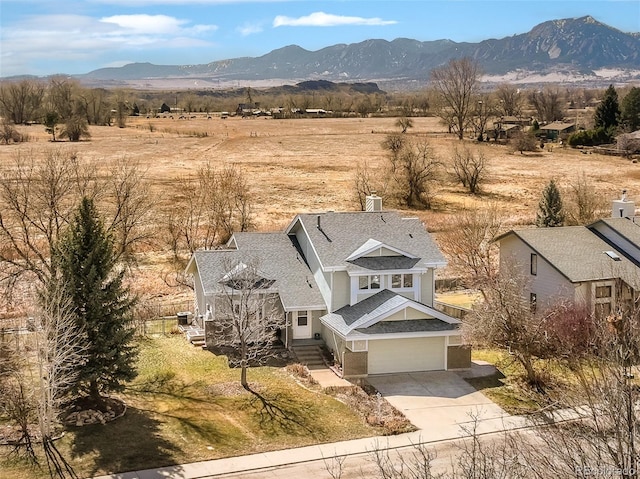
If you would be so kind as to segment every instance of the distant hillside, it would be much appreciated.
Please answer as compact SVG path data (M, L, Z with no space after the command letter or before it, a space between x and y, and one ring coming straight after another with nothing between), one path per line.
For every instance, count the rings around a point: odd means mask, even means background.
M77 77L90 83L114 84L157 79L198 79L209 83L216 82L273 80L286 81L320 80L358 82L382 81L397 82L426 81L431 70L453 58L468 56L477 60L486 74L499 77L516 72L526 80L527 75L551 75L559 72L587 79L603 78L607 81L619 71L621 78L640 78L640 35L636 33L625 33L587 17L549 21L536 26L530 32L500 39L490 39L477 43L458 43L448 40L422 42L403 38L390 41L373 39L353 44L338 44L315 51L309 51L295 45L283 47L258 58L245 57L213 62L208 64L187 66L171 65L163 66L146 63L131 64L118 68L99 69ZM608 70L605 79L599 70Z

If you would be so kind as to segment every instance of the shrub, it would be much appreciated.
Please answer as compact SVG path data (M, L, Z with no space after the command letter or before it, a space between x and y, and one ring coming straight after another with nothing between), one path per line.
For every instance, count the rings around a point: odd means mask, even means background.
M609 143L613 140L614 132L614 128L606 128L601 127L589 130L584 130L573 133L569 136L567 141L569 145L573 147L580 146L594 146Z
M25 141L28 141L28 136L20 134L13 125L6 121L2 121L0 125L0 142L3 142L4 144L8 144L11 142L17 143Z

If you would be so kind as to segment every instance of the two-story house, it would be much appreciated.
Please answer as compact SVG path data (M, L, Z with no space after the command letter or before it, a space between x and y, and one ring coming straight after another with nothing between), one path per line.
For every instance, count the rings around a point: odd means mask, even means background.
M598 316L603 317L618 309L632 307L640 289L640 226L634 220L635 205L623 195L622 199L613 202L612 217L600 220L590 225L547 228L533 228L512 230L495 239L499 242L501 268L513 270L527 279L528 289L524 293L535 308L544 309L560 301L570 301L585 305Z
M466 368L470 366L470 350L461 344L459 321L434 308L435 269L445 265L445 258L418 218L403 218L398 212L382 210L380 198L374 196L367 198L367 212L331 212L297 215L283 233L240 233L233 236L224 250L200 251L195 253L186 270L194 276L197 308L201 315L208 310L215 314L216 295L220 293L221 280L228 272L230 260L242 262L244 258L256 258L260 270L269 280L270 290L280 297L282 320L281 340L289 347L296 341L312 338L322 339L340 364L345 377L361 377L369 374Z

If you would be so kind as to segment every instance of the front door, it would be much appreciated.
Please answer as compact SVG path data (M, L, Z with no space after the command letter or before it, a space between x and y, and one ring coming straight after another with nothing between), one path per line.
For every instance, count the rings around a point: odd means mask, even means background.
M294 339L307 339L312 337L311 316L308 311L292 311L293 338Z

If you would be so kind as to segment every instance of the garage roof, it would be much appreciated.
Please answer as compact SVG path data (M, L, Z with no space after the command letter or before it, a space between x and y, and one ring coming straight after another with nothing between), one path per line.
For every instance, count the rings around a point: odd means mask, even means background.
M384 334L393 333L448 331L457 329L459 321L433 308L386 289L385 289L353 305L341 308L320 318L321 322L345 338L351 333ZM407 308L411 308L423 313L425 317L421 319L384 321L388 317Z

